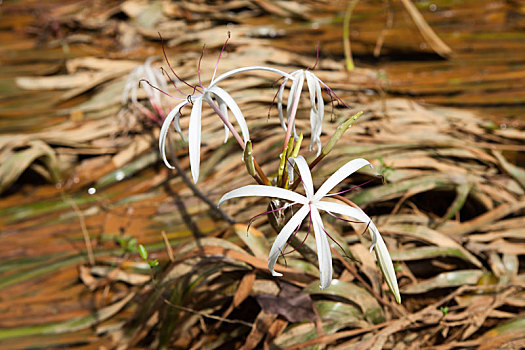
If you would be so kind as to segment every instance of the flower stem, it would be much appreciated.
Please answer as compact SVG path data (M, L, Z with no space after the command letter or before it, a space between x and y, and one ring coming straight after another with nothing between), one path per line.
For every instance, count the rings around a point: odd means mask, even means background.
M229 120L222 113L220 109L213 101L209 96L205 96L204 99L213 109L232 134L242 149L243 151L245 148L245 144L242 138L239 134L235 129Z
M292 108L290 114L288 118L287 127L287 131L286 133L284 142L282 152L285 152L288 146L289 141L293 130L293 126L295 121L295 117L297 112L300 96L301 95L300 91L301 90L297 91L292 104ZM302 89L301 85L298 89Z
M204 97L205 101L213 108L216 113L232 134L236 140L243 151L245 150L245 144L242 138L237 131L226 117L220 110L220 109L213 101L210 97ZM254 178L258 183L262 185L266 185L270 184L270 182L255 159L255 157L253 157L254 166L258 176L254 176Z

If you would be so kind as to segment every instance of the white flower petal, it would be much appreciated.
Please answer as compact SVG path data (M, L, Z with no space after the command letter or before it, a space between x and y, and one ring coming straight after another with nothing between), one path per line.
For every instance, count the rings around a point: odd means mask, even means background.
M247 66L249 67L244 67L231 70L222 74L216 78L210 83L209 88L213 87L215 85L221 81L227 78L236 74L241 73L252 71L256 71L256 70L272 72L290 79L293 79L291 75L285 72L275 68L262 66Z
M312 179L310 170L308 165L306 161L301 155L296 158L289 158L289 160L297 165L303 186L305 188L306 198L312 198L314 194L313 180Z
M253 196L276 198L287 200L291 202L303 204L307 204L308 201L307 198L295 192L277 187L261 185L249 185L231 191L223 195L219 201L217 206L219 206L225 201L234 198Z
M347 177L359 169L366 165L370 165L370 163L364 159L355 159L347 163L339 169L325 181L315 194L315 200L319 200L323 197L338 184Z
M221 88L214 86L208 90L221 99L222 99L231 111L240 127L245 143L250 139L248 127L245 119L240 109L237 104L234 100L226 91Z
M392 260L385 243L375 225L371 222L369 226L369 230L374 238L375 243L375 251L377 260L381 270L389 288L394 296L397 303L401 304L401 298L397 282L397 279Z
M320 138L322 130L322 123L324 115L324 101L322 95L321 87L318 79L312 72L306 71L305 73L310 96L311 105L310 114L311 134L310 149L313 149L315 144L317 151L317 155L319 155L321 151L321 143Z
M311 217L314 230L315 234L315 238L318 256L320 276L321 285L320 286L321 289L325 289L329 287L331 283L332 277L332 259L331 254L330 247L327 236L324 230L323 222L317 209L312 204L311 209Z
M182 135L179 123L180 109L184 107L188 102L184 101L172 109L166 117L162 125L159 138L159 149L163 160L166 166L174 170L174 168L168 161L166 155L165 147L167 136L171 124L175 119L175 127L178 132Z
M293 73L294 80L290 89L287 104L287 122L288 122L292 109L293 102L296 98L300 98L302 92L302 88L304 83L304 71L297 71ZM293 133L297 138L296 124L294 120L293 125ZM287 127L291 127L288 124Z
M359 209L348 206L343 204L324 201L320 201L315 204L316 208L332 213L336 213L345 215L367 224L372 237L372 242L371 249L375 249L377 259L382 272L389 287L398 303L402 302L401 301L396 275L390 255L386 246L377 228L368 216Z
M202 98L197 98L199 99L194 100L189 122L188 141L189 150L190 166L192 176L194 183L197 183L199 176L200 159L201 137L201 124L202 102Z
M284 93L285 86L288 80L288 78L284 78L283 82L280 87L278 92L277 99L277 108L280 121L281 125L286 132L287 130L286 121L285 121L282 108L283 93Z
M275 272L274 269L276 262L278 258L281 254L284 247L286 243L292 234L297 228L301 223L308 213L310 209L308 205L304 205L298 212L294 214L283 228L279 233L274 242L270 251L268 261L268 267L271 272L273 276L282 276L282 274Z
M294 181L294 167L292 166L287 166L285 167L288 175L288 181L289 185L292 185ZM289 158L292 159L294 158Z
M340 203L331 202L325 201L318 201L314 204L319 210L323 210L332 213L340 214L345 215L351 218L361 222L365 224L370 224L371 220L362 210Z

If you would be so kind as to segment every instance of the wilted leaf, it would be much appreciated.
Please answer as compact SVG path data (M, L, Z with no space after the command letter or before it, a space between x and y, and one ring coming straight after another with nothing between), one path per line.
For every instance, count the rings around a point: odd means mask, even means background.
M277 316L276 314L268 313L264 311L261 311L255 320L254 325L251 331L247 337L246 341L241 349L244 350L249 350L254 349L257 345L268 332L273 322Z
M434 289L455 287L463 285L475 285L483 274L483 272L479 270L457 270L459 271L444 272L433 278L401 288L401 292L407 294L418 294L427 292Z
M132 285L142 285L150 281L151 277L149 274L147 275L128 272L121 269L117 269L116 273L113 277L113 271L115 271L115 268L103 266L93 266L90 270L93 275L104 277L112 276L110 279L123 282L128 283Z
M412 249L407 249L396 251L391 252L391 256L394 261L407 261L433 258L449 256L450 257L456 257L464 260L476 266L481 267L480 263L474 256L464 249L460 249L456 247L440 247L427 246L423 247L419 247Z
M368 324L364 320L364 316L361 310L350 304L334 301L323 300L315 302L315 306L319 314L323 320L335 321L341 327L355 326L358 324L363 323Z
M282 291L277 296L271 295L260 295L256 296L256 300L263 310L268 313L278 314L286 318L289 322L296 323L294 322L315 321L315 314L313 310L313 305L309 294L301 291L301 290L286 283L281 284Z
M493 328L488 331L484 333L481 339L483 340L479 349L482 350L488 350L496 348L500 348L507 343L520 339L522 339L522 345L523 343L523 338L525 338L523 331L525 327L525 318L521 317L517 317L516 319L510 321Z
M368 293L365 289L349 282L345 282L334 279L330 287L324 290L320 289L319 282L315 282L306 287L304 290L309 293L314 294L321 294L341 297L351 301L360 307L366 319L376 324L384 321L385 319L383 312L379 304L373 296Z
M246 225L237 224L233 227L235 232L238 236L248 247L255 256L259 258L267 258L269 251L269 244L266 238L262 232L251 226L248 232Z

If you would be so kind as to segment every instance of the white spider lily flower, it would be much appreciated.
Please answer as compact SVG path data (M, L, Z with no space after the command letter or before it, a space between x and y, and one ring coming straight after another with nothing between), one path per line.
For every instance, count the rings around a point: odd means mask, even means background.
M321 85L328 89L327 85L311 72L307 70L298 70L289 74L293 77L293 82L288 96L287 109L287 121L290 116L294 100L299 99L302 92L304 81L306 80L309 92L311 105L310 112L311 138L309 150L317 149L317 156L321 151L321 143L320 138L322 130L322 123L324 115L324 101L322 95L322 89ZM286 132L288 127L284 118L282 105L284 88L289 77L285 77L283 82L278 92L277 102L278 112L281 124ZM297 134L294 122L292 127L295 136Z
M190 166L193 180L195 184L199 178L200 157L201 135L201 121L202 105L203 101L207 102L223 120L223 122L228 121L228 109L231 111L235 119L240 126L244 144L250 139L248 127L244 117L239 107L232 97L225 90L215 85L219 82L235 74L251 71L260 70L267 71L279 74L291 79L292 77L286 73L275 68L260 66L251 66L232 70L221 75L215 78L215 72L208 87L200 87L201 91L189 96L180 103L168 113L162 125L159 140L159 148L164 162L169 168L174 169L167 159L165 149L167 134L169 130L169 126L173 123L176 131L185 139L180 126L181 109L189 103L193 104L190 116L188 136ZM225 123L225 143L229 135L229 130ZM215 104L213 100L217 101L218 109Z
M229 199L250 196L258 196L283 199L289 201L293 205L298 204L302 206L289 220L276 237L269 254L268 267L273 276L282 276L274 270L277 259L283 252L284 246L291 236L301 224L304 219L309 215L314 229L319 265L321 288L324 289L330 286L332 278L332 260L330 246L319 211L323 210L331 214L345 215L353 219L367 224L373 240L370 250L375 248L379 263L388 285L395 297L397 302L400 303L400 296L392 261L385 244L376 227L371 220L362 210L346 205L323 200L334 187L347 177L364 166L371 164L364 159L356 159L348 162L327 179L315 193L312 178L307 162L300 156L294 159L289 158L297 165L306 196L283 188L259 185L249 185L228 192L220 199L218 205Z
M148 81L150 84L140 84L145 91L149 99L158 106L162 106L161 93L159 90L153 88L152 86L156 86L163 91L167 91L167 84L165 78L160 70L151 66L151 63L154 61L155 57L149 57L143 65L138 66L131 71L128 76L126 82L121 98L121 102L124 106L130 99L132 103L138 103L137 92L139 85L139 81L144 80Z
M200 160L201 136L201 125L202 107L203 101L208 103L214 110L216 106L213 100L217 102L219 108L219 112L227 119L227 108L231 111L233 115L240 127L243 138L244 144L250 139L248 127L244 117L240 109L232 97L224 90L216 85L202 89L202 93L195 93L179 104L169 112L164 121L161 128L159 140L159 148L164 162L170 169L174 168L167 159L165 148L167 135L170 126L173 122L177 132L184 138L180 125L181 108L191 103L192 107L189 121L188 136L190 167L194 184L198 181L199 176ZM226 141L228 136L228 129L226 129Z

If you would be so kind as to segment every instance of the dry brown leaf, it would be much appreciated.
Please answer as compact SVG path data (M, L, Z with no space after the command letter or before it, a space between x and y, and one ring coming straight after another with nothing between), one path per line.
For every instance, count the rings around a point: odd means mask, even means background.
M292 323L316 320L316 315L314 311L313 304L309 294L303 292L298 288L292 286L286 283L281 283L281 290L280 294L276 296L272 295L264 295L264 294L256 296L256 300L263 310L267 313L275 314L283 316L286 320Z
M276 314L269 314L263 311L261 311L255 320L254 325L252 329L246 339L246 341L241 348L243 350L249 350L254 349L257 345L263 338L268 332L270 328L277 316Z

